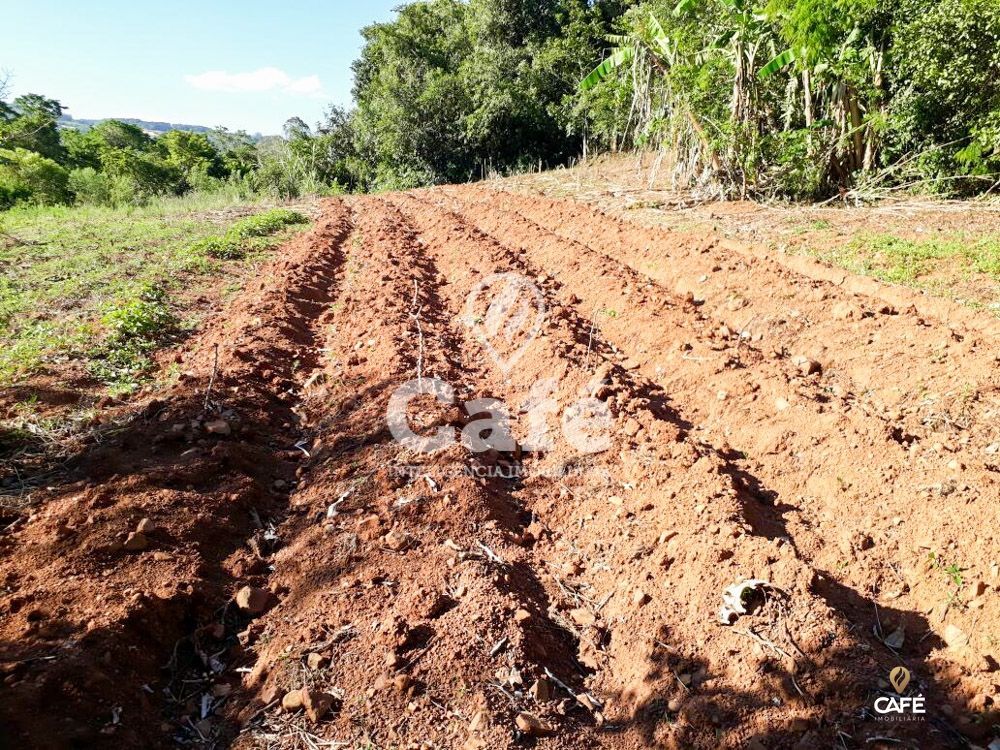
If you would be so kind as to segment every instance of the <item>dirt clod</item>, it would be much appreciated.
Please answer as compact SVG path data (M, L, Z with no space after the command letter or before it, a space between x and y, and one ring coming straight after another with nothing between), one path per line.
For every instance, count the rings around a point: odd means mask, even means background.
M295 689L285 693L281 700L282 709L288 712L293 712L303 708L303 689Z
M235 599L237 606L246 613L253 615L259 615L263 613L273 605L274 601L274 596L268 591L259 587L245 586L236 593Z
M529 712L520 712L516 717L515 722L517 727L521 732L530 737L540 737L548 735L553 732L551 725Z
M142 551L148 548L149 544L149 541L145 534L139 531L129 533L126 539L123 546L126 551L135 552Z
M310 721L315 724L322 720L326 715L332 709L335 699L333 695L318 690L305 688L301 690L302 696L302 704Z

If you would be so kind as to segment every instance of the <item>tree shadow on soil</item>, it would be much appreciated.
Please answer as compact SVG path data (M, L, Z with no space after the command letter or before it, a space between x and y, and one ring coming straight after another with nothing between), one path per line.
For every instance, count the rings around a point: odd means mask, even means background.
M842 611L852 625L848 635L807 659L796 657L793 664L774 649L747 640L746 651L730 652L733 662L744 662L735 673L752 676L744 689L734 688L702 658L685 656L685 644L672 642L668 628L662 628L657 637L658 646L648 658L638 701L634 687L611 696L614 705L627 709L627 719L610 723L600 731L638 739L642 748L707 748L726 747L810 750L814 748L966 748L969 740L957 730L953 716L968 712L946 686L919 667L931 651L943 645L934 638L912 639L898 655L870 634L875 617L875 604L823 575L814 591ZM876 698L897 696L887 680L891 668L905 665L914 675L904 694L926 696L927 714L908 721L887 721L873 709ZM929 632L929 622L918 611L879 609L882 626L905 623L908 633ZM978 739L989 738L990 717L981 717L980 724L964 726L965 734ZM698 676L686 689L676 677L680 671ZM792 652L788 643L777 647Z

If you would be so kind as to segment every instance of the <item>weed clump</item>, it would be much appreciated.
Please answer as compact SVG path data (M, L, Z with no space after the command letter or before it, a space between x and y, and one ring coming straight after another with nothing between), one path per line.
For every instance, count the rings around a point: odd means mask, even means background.
M305 223L309 220L300 213L287 209L273 209L262 213L247 217L235 223L224 235L205 238L193 244L190 249L193 255L201 257L209 257L221 260L238 260L244 258L250 251L268 249L273 243L261 240L270 237L286 227L292 225Z
M107 332L103 340L93 352L89 368L94 376L119 390L130 390L134 388L137 378L151 366L150 354L177 329L178 319L171 310L165 289L158 285L146 285L136 296L120 301L109 308L100 320Z

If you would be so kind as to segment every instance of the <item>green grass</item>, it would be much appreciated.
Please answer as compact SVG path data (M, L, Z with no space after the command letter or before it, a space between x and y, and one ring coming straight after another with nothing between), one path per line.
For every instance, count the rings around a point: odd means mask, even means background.
M248 217L233 224L224 235L209 237L194 243L191 248L193 253L218 259L229 260L241 259L254 252L270 247L272 243L270 236L289 226L305 223L307 219L302 215L294 211L281 209L274 209L263 213Z
M853 271L887 282L946 291L951 280L968 280L980 275L995 282L1000 281L1000 236L968 238L960 235L917 241L886 234L875 234L858 237L838 248L813 253L825 260Z
M258 252L278 244L289 232L283 228L306 220L300 215L280 208L243 218L245 211L264 211L262 206L239 205L229 196L197 195L181 198L160 200L139 208L72 207L22 208L0 214L0 264L0 386L17 382L48 366L58 367L71 359L81 360L92 375L120 390L131 387L147 366L149 353L180 328L185 307L179 291L190 292L216 275L239 267L225 258L255 258ZM238 252L219 258L206 251L202 242L237 236Z

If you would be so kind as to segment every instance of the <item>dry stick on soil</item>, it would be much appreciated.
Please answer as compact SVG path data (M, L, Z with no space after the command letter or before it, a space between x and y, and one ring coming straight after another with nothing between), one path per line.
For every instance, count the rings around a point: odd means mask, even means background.
M588 336L588 343L585 361L586 367L589 367L591 350L592 350L593 337L597 323L597 312L598 308L595 307L594 311L592 314L591 320L592 324Z
M418 304L418 282L414 278L414 292L410 315L414 321L417 329L418 339L418 355L416 368L417 372L418 387L422 390L422 375L424 351L424 340L419 316L422 310L423 306Z
M213 348L214 352L213 368L210 377L208 385L206 390L204 402L204 410L207 414L210 408L210 400L216 376L217 376L218 367L219 345L216 343Z

